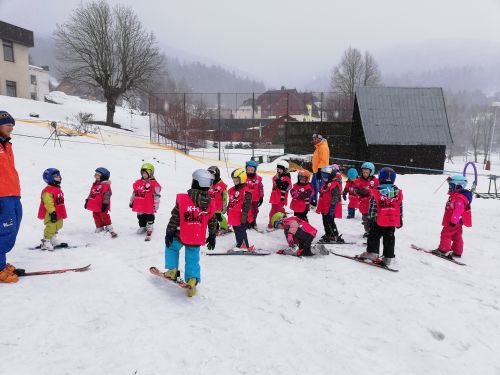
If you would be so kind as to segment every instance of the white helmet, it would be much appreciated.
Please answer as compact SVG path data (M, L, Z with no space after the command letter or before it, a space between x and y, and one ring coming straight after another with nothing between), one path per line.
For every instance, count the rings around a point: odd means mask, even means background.
M205 188L210 188L212 185L214 179L214 175L207 170L205 169L198 169L193 172L192 176L193 180L197 181L200 187Z
M283 169L288 170L289 166L289 163L285 160L279 160L277 164L277 168L280 167L285 168Z

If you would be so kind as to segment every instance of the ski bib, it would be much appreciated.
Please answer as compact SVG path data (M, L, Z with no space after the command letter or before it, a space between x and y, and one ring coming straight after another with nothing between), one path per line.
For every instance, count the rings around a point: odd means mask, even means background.
M325 215L327 215L330 209L332 200L332 191L336 186L341 192L341 184L337 181L332 181L327 183L326 183L321 187L316 212ZM335 206L335 218L342 218L342 204L340 199Z
M228 192L228 208L227 212L228 216L228 221L229 225L236 226L240 226L245 197L245 192L249 191L246 187L238 190L233 187L231 187ZM247 215L247 222L253 222L253 212L250 208Z
M252 195L252 202L258 202L260 199L260 186L262 183L262 179L263 178L256 174L253 178L247 178L246 185L247 189Z
M359 210L361 214L367 214L369 209L369 204L371 197L371 191L375 188L379 186L378 178L372 176L368 181L360 177L357 178L355 182L355 187L359 189L364 189L368 191L368 194L365 196L359 195Z
M309 209L310 200L314 192L312 185L309 182L305 185L301 185L297 183L292 187L291 192L292 200L289 208L295 212L303 212Z
M218 183L214 185L209 189L208 193L215 206L215 211L222 211L223 209L223 192L226 190L227 186L223 181L219 181Z
M58 219L66 219L67 215L64 202L64 195L60 187L50 186L50 185L43 189L41 194L42 196L46 192L51 194L54 201L55 211ZM45 207L42 198L39 207L38 218L44 220L47 212Z
M197 246L204 245L206 241L206 233L209 221L214 214L213 205L211 204L205 212L199 207L196 206L188 194L177 194L176 201L179 210L180 222L180 227L179 234L181 242L185 245L192 246Z
M94 182L91 188L85 208L93 212L101 212L104 195L107 191L111 191L111 184L104 184L101 182ZM109 202L108 210L111 211L111 202Z
M401 204L403 199L403 195L400 189L396 197L388 197L384 195L380 194L379 189L373 189L372 194L374 198L377 205L377 225L381 227L397 227L401 226Z
M349 179L346 183L345 188L347 191L349 195L348 208L358 208L359 206L359 198L355 192L354 187L355 189L355 186L354 181L350 180Z
M155 180L146 180L140 179L133 183L133 190L134 196L132 208L132 212L138 212L142 213L151 214L155 213L154 200L154 194L157 187L161 190L161 185Z
M273 179L273 187L270 198L269 203L274 204L286 206L287 204L288 196L288 192L290 189L291 184L291 180L289 176L284 176L280 177L274 176ZM288 183L288 187L285 193L283 202L282 200L281 202L281 197L282 191L277 185L278 180L281 180L282 182L286 182Z
M450 196L446 204L445 211L442 222L442 226L448 226L451 221L455 208L456 204L463 204L464 208L464 212L462 213L460 223L467 227L472 227L472 220L471 207L469 202L467 198L463 195L459 193L454 193L450 195Z

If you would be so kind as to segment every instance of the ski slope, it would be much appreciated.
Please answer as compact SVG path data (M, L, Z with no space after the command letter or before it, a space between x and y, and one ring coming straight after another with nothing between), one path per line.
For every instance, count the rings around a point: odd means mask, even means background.
M404 227L396 233L397 274L333 256L298 258L275 255L263 257L201 257L202 277L197 296L188 299L183 289L149 274L149 266L164 267L164 232L177 194L190 188L192 171L218 162L198 157L190 157L168 149L151 145L134 134L102 131L106 142L130 147L104 146L100 138L82 137L63 139L62 148L52 142L43 147L44 139L13 136L16 165L21 177L24 217L16 246L8 255L8 261L21 268L37 270L93 265L88 272L23 278L16 284L0 284L0 317L0 352L1 374L234 374L461 374L500 374L500 253L497 239L500 227L500 201L476 199L472 205L474 227L465 229L464 267L409 249L412 243L432 248L437 247L446 196L445 185L435 193L445 176L399 175L396 183L405 193ZM39 243L44 224L36 218L43 183L41 174L48 167L60 168L68 213L60 237L71 244L91 244L87 247L46 252L27 249ZM147 243L135 233L138 221L128 206L133 183L138 177L142 162L154 163L163 192L152 241ZM113 193L111 218L119 237L114 239L93 233L94 226L91 213L82 208L98 166L110 169ZM359 213L354 220L338 220L337 224L346 241L355 241L357 245L338 245L335 250L352 256L364 250ZM261 233L249 231L250 242L263 249L276 250L285 246L283 232ZM13 133L48 137L47 126L18 121ZM23 119L22 106L0 96L0 107L18 114ZM233 235L217 238L216 251L224 251L234 245ZM259 227L265 228L270 205L264 202L258 221ZM323 234L320 216L310 213L311 223ZM266 196L269 197L272 175L263 174ZM219 163L224 181L230 182L224 163ZM487 190L487 178L479 181L479 191ZM145 134L147 123L136 125L139 134Z

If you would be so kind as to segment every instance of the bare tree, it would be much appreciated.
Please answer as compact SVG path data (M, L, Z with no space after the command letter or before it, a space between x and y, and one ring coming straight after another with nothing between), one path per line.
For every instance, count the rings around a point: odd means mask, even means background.
M55 35L60 60L65 63L62 68L63 77L101 89L107 102L107 114L106 121L107 125L112 125L117 101L123 94L129 91L143 91L151 81L161 65L162 60L153 34L146 32L138 18L131 8L116 4L112 9L105 0L98 0L81 6L74 11L67 23L58 26Z
M381 75L374 58L369 52L365 52L364 57L360 51L355 48L349 47L345 52L339 64L333 68L331 82L331 89L334 94L330 100L332 108L335 108L334 112L336 114L335 118L341 120L349 120L352 116L352 111L356 87L361 86L376 86L381 84Z

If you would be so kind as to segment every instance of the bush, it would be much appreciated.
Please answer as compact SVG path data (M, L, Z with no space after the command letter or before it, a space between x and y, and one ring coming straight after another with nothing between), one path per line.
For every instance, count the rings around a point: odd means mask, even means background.
M69 119L68 123L71 128L79 133L84 134L91 133L95 133L97 132L96 128L93 124L94 120L94 115L91 113L83 112L79 112L75 115Z

